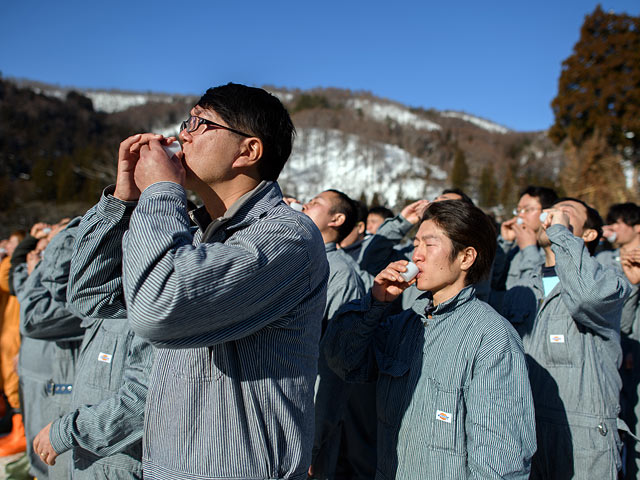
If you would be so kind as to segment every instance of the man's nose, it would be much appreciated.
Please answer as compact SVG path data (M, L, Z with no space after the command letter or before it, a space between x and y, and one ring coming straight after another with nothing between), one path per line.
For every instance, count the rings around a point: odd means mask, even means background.
M192 139L192 138L191 134L187 132L187 129L184 129L180 131L179 136L182 142L186 142L189 141L189 143Z

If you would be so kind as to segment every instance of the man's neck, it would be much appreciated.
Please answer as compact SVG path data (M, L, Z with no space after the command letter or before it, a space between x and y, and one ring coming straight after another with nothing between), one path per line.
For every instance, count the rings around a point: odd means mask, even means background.
M433 301L434 305L438 305L456 296L461 290L465 288L465 276L463 275L458 278L454 283L448 285L441 289L436 292L432 292L433 296Z
M212 219L218 218L224 215L227 210L241 197L248 192L256 188L260 182L248 176L238 176L231 180L222 182L211 185L204 185L195 192L199 195Z
M325 245L329 243L336 243L337 245L337 236L335 231L331 230L332 231L321 231L321 234Z

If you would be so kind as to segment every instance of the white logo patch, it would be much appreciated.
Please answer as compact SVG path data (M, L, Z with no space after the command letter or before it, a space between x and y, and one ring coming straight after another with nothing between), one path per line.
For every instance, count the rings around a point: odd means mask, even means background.
M441 421L448 423L452 423L452 414L438 410L437 410L436 414L436 418Z
M564 335L550 335L550 342L553 343L565 343L565 339Z
M111 363L112 359L112 355L101 352L100 352L98 357L98 361L104 362L107 363Z

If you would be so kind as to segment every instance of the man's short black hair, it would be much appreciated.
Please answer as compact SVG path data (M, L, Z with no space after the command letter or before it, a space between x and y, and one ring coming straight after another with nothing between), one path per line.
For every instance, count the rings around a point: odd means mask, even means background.
M557 202L558 197L556 192L552 189L547 187L528 185L520 194L520 197L527 195L538 198L543 210L550 207Z
M393 211L386 207L382 206L374 206L369 209L367 215L372 214L378 215L384 219L395 217Z
M453 261L459 252L468 247L472 247L476 250L477 255L474 263L468 271L465 280L466 285L477 283L489 274L496 253L496 232L492 221L484 212L472 204L463 200L446 200L438 202L432 202L426 210L421 221L433 220L438 227L442 229L452 243L453 249L449 261Z
M357 216L356 223L361 222L366 222L367 217L369 212L368 211L367 206L362 202L357 200L353 200L356 206Z
M625 203L620 203L611 205L606 218L606 223L611 224L615 223L619 220L622 220L627 226L634 226L640 224L640 207L634 203L630 202Z
M196 104L202 108L212 110L222 118L230 127L252 135L260 139L263 145L263 154L258 163L258 170L262 180L276 181L291 153L295 132L295 128L287 111L278 98L262 89L239 84L229 83L229 84L208 89Z
M457 195L461 197L460 200L462 200L474 205L474 203L472 199L462 190L458 188L449 188L442 191L441 195L449 194L453 194Z
M330 210L330 214L341 213L345 215L345 221L337 228L338 238L336 239L336 243L340 243L345 237L351 233L358 220L357 203L347 195L340 191L334 189L330 189L326 191L336 194L337 199L333 201Z
M594 229L597 233L597 237L590 242L585 242L585 245L592 256L594 255L598 246L600 238L602 237L603 232L602 228L603 226L603 222L602 218L597 210L590 206L585 202L579 199L572 197L564 197L558 199L554 204L566 201L572 201L581 204L586 208L587 218L583 226L583 229Z

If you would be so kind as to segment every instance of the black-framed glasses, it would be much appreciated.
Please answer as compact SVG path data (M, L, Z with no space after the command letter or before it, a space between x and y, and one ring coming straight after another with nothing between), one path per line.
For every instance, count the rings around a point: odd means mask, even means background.
M514 216L523 215L534 211L541 210L541 208L537 207L525 207L523 208L514 208L512 212Z
M203 124L211 127L215 129L224 129L245 137L249 138L255 136L247 134L235 129L225 126L204 118L196 116L190 116L187 120L183 121L180 128L180 131L186 130L189 133L195 131L199 126Z

